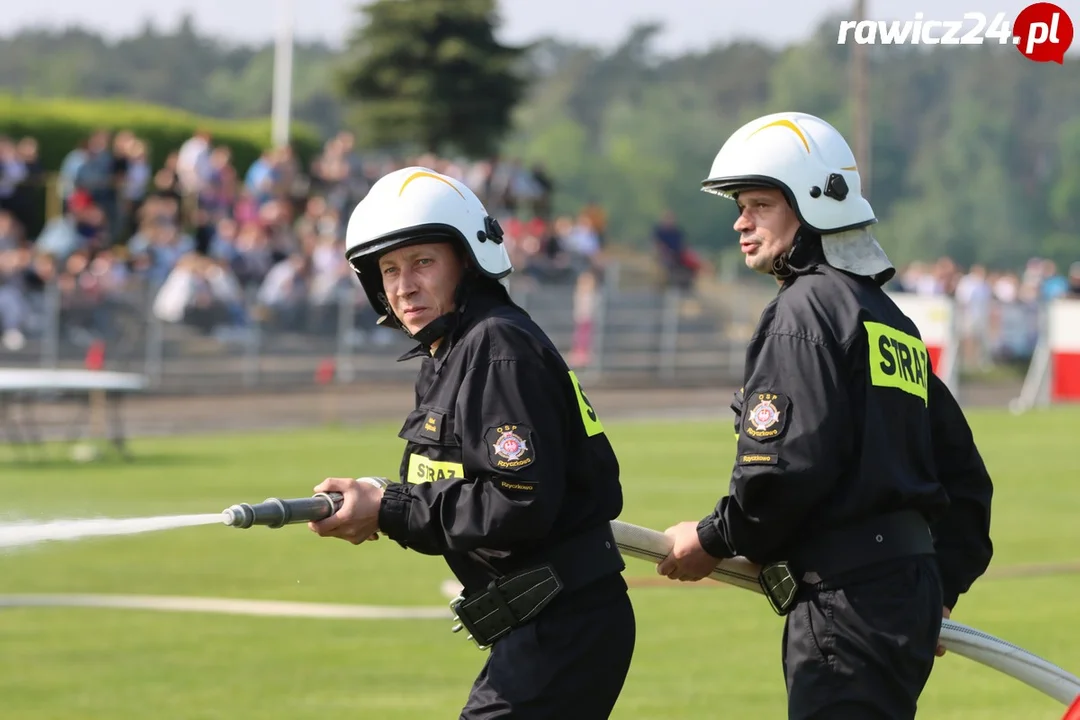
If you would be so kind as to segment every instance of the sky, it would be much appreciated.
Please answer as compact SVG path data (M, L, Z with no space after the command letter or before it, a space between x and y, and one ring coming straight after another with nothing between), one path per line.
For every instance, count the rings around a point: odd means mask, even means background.
M503 25L499 34L503 42L519 43L550 35L608 48L619 42L635 23L651 21L662 22L666 31L656 40L655 49L662 54L677 54L743 38L780 46L806 37L825 16L841 12L850 15L854 0L762 0L758 3L711 0L500 0ZM340 48L353 18L356 0L91 0L46 0L42 3L4 0L0 23L0 36L28 26L56 28L77 24L115 38L136 32L148 19L161 29L172 28L183 13L190 13L198 30L236 43L264 42L273 37L285 7L291 6L296 38L323 41ZM869 19L913 19L919 10L925 19L962 20L966 12L980 11L989 19L1003 11L1011 22L1029 2L1008 0L866 0ZM1076 31L1080 31L1080 0L1054 0L1072 18ZM1069 56L1080 53L1080 37L1071 46ZM959 45L951 50L964 53L968 48Z

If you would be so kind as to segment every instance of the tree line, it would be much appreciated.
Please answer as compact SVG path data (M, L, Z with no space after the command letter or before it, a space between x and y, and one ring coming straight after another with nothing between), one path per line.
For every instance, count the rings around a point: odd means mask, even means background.
M314 43L299 44L295 50L294 117L328 134L345 126L356 131L364 146L388 152L434 151L474 156L495 154L544 164L555 180L556 212L574 212L587 202L599 202L608 210L610 236L629 244L647 246L653 225L666 208L673 211L693 244L720 259L736 250L733 241L734 206L698 190L722 141L743 122L770 111L799 110L823 116L851 138L855 112L851 78L851 45L836 44L839 17L825 20L807 41L776 49L747 40L662 58L651 49L660 25L639 25L610 52L549 37L520 48L498 42L498 15L495 0L382 0L357 9L355 29L342 52ZM1071 55L1062 65L1030 62L1010 46L868 46L871 199L881 223L875 232L897 263L948 255L964 266L975 262L1014 268L1036 254L1067 263L1080 259L1080 62ZM151 27L113 44L86 30L26 31L0 39L0 91L46 96L130 98L223 118L266 116L271 102L272 44L239 48L199 34L189 18L169 32Z

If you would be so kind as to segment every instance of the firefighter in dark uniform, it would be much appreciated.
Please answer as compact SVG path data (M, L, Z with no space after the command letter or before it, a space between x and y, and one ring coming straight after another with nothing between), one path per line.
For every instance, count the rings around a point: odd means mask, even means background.
M912 718L937 656L941 620L987 567L993 553L989 533L992 485L961 409L934 372L918 330L881 288L896 272L868 228L877 220L861 192L856 162L843 136L821 119L801 113L779 113L756 119L734 133L721 149L703 186L704 191L735 199L741 212L734 226L749 268L775 276L780 291L764 310L747 349L743 388L735 397L737 449L728 492L707 517L668 528L675 547L657 571L676 580L699 581L723 558L742 556L762 565L762 586L777 612L785 616L782 652L790 719Z
M401 359L421 357L415 405L398 434L406 443L398 483L376 478L329 478L314 489L346 494L339 513L310 527L317 533L359 543L382 534L415 552L442 556L464 588L453 604L458 629L490 653L467 699L461 718L608 718L627 676L635 642L635 619L622 571L625 566L609 526L623 508L619 465L600 420L577 379L547 336L509 297L503 280L512 270L500 227L464 183L425 168L409 167L383 176L353 212L347 227L346 254L374 308L386 310L382 323L400 328L418 344Z

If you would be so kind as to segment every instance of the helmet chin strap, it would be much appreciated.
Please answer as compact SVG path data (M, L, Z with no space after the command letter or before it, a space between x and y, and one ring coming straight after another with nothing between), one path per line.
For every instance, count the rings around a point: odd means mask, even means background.
M792 269L788 262L788 258L791 254L791 249L788 252L774 259L772 263L770 274L781 280L785 280L789 278L794 274Z
M457 325L461 315L459 310L454 311L441 315L411 336L427 350L430 351L433 344L440 339L450 334Z
M824 261L820 243L820 235L801 224L796 232L791 248L773 261L770 273L780 280L786 280L790 278L807 272L811 266L818 264Z

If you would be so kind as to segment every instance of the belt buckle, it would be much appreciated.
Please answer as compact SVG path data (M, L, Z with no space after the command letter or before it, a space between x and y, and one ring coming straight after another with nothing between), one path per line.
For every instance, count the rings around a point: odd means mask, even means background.
M461 618L459 614L458 607L466 598L463 594L460 594L448 604L454 613L453 622L454 624L451 629L451 633L457 633L466 628L465 622ZM472 629L468 628L471 633L467 635L466 639L473 642L476 646L478 650L485 651L492 647L488 644L483 644L475 638L472 633Z
M760 587L775 612L780 616L785 616L791 611L799 587L799 583L792 573L787 561L778 561L762 567L759 573L758 579Z

